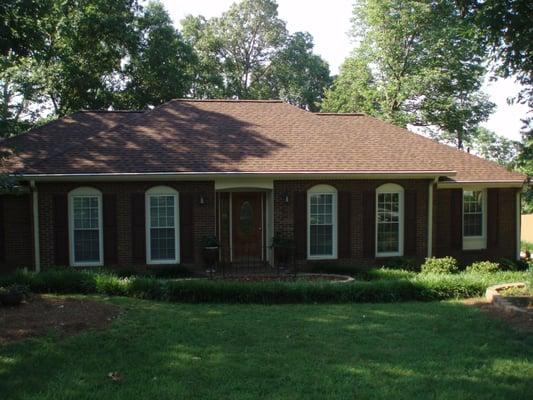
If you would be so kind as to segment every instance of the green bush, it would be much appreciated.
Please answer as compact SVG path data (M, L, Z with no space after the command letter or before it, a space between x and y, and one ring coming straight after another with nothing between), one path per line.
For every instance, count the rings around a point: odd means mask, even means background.
M515 260L515 261L505 258L501 258L497 261L500 265L502 270L513 271L527 271L530 267L530 266L527 261L519 260Z
M483 272L488 273L497 272L501 270L500 265L497 263L492 262L488 261L481 261L479 262L475 262L470 265L466 267L466 272Z
M420 264L414 259L406 257L394 257L384 262L384 267L388 269L396 269L410 271L420 271Z
M426 272L417 274L409 271L383 269L371 270L368 275L371 280L344 283L297 281L293 282L266 282L258 283L201 279L173 280L164 280L147 277L122 278L108 272L71 270L52 270L39 273L19 272L0 278L0 286L9 286L15 284L24 285L34 292L41 293L90 293L110 295L121 295L139 298L166 301L194 303L210 302L217 303L256 303L265 304L288 303L328 303L373 302L426 301L475 297L483 295L487 287L498 283L527 280L529 273L504 271L491 273L476 271L447 274Z
M438 258L434 257L428 258L427 257L424 263L421 267L421 272L425 274L427 273L442 274L450 274L459 272L458 264L456 259L448 256L449 257Z

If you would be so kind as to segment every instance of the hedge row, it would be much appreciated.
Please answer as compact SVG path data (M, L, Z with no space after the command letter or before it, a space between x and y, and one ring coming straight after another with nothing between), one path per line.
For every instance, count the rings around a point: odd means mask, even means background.
M20 272L0 278L0 287L15 284L27 285L33 292L43 293L74 294L72 293L116 295L164 301L194 303L254 303L265 304L288 303L328 303L426 301L464 298L482 296L486 288L493 284L511 281L528 280L528 272L501 272L489 274L465 273L451 275L433 274L416 274L411 272L380 269L374 272L376 280L347 283L315 282L274 282L256 283L202 279L180 280L165 280L143 277L121 278L110 273L63 270L50 270L38 274Z

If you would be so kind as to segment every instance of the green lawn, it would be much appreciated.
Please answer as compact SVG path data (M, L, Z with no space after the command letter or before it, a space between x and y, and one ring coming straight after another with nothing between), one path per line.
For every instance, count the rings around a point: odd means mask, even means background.
M489 319L478 310L455 302L325 305L194 305L170 304L119 298L107 300L122 306L126 312L106 331L90 332L60 340L53 336L25 341L0 347L0 398L7 399L252 399L262 398L283 399L531 399L533 395L533 337L505 327L501 322ZM115 383L106 376L110 371L119 371L124 378Z

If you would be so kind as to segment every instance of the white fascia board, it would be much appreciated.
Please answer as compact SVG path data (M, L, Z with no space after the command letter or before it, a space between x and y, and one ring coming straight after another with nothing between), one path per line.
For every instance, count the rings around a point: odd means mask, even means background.
M16 175L23 180L48 181L131 181L154 180L214 180L217 178L251 178L292 179L304 180L319 179L427 179L444 176L455 176L455 171L409 171L387 172L359 171L352 172L338 171L317 171L263 172L237 172L169 172L147 173L98 173L92 174L88 173L70 174L22 174Z

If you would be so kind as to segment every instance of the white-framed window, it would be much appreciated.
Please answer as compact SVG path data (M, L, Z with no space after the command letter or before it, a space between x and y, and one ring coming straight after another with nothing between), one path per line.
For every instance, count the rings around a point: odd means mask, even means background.
M402 256L403 252L404 242L403 238L404 232L404 189L399 185L390 183L382 185L376 189L376 247L375 249L377 257Z
M307 243L307 249L308 259L337 259L337 191L334 187L327 185L317 185L308 190L307 197L308 216Z
M463 214L462 219L463 241L463 249L468 250L482 249L486 247L486 191L481 189L463 189L462 203Z
M150 189L146 193L146 251L148 264L175 264L180 262L179 235L179 195L177 191L169 187L163 186L159 186Z
M102 195L100 191L94 188L86 187L82 187L71 191L68 196L69 235L70 249L70 264L73 266L99 266L103 265L103 241L102 218Z

